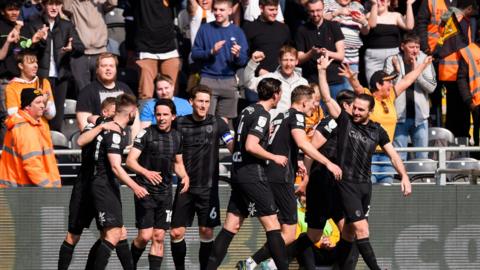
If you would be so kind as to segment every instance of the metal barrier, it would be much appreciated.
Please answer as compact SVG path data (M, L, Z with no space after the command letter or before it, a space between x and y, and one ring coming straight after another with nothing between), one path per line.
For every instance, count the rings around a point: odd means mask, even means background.
M453 147L419 147L397 148L395 149L399 152L406 152L410 153L423 152L435 153L438 155L437 168L435 171L421 172L417 172L417 174L433 174L435 177L435 183L442 186L447 184L447 174L458 173L469 175L471 180L470 184L478 184L473 177L480 176L480 170L474 169L453 169L447 168L447 165L456 161L447 160L447 153L452 152L480 152L480 147L459 147L455 146ZM228 168L231 164L230 157L230 152L224 148L220 148L220 177L230 177L230 172ZM55 150L55 154L59 156L66 155L79 156L82 150L65 150L61 149ZM75 166L79 166L81 163L61 163L57 165L60 167ZM63 174L62 177L76 177L76 174ZM375 162L372 164L388 164L391 162ZM128 154L128 151L124 152ZM407 164L410 161L406 161Z

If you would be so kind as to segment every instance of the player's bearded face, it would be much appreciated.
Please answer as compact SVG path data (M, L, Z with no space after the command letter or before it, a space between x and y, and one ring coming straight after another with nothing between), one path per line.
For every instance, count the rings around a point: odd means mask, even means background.
M356 99L355 100L353 104L353 108L352 112L353 120L356 123L364 123L368 120L369 114L369 105L368 101L364 100Z

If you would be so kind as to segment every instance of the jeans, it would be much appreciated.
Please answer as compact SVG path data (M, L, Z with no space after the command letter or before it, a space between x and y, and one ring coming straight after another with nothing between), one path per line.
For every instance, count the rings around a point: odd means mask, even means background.
M388 164L373 164L373 162L390 162L389 156L383 153L377 153L372 156L372 163L371 172L372 170L371 180L373 184L389 184L393 183L393 174L386 174L384 173L394 172L394 168L393 167L390 163ZM380 174L374 175L373 172L381 173L383 174Z
M342 83L336 84L331 84L329 85L331 97L334 99L335 99L338 93L343 90L351 90L351 87L349 82L347 81L343 81Z
M393 145L396 147L407 147L408 140L409 135L414 147L428 147L428 120L425 120L418 125L415 125L415 119L407 118L404 123L397 122L394 138ZM415 155L416 158L428 158L428 152L416 152ZM407 160L407 152L399 152L400 156L404 161Z

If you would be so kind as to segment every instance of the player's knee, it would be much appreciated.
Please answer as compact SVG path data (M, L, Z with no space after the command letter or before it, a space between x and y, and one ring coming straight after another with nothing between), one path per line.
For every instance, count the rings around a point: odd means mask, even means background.
M111 243L111 244L116 245L120 240L122 233L122 232L121 228L117 227L113 227L105 230L105 239Z
M180 239L184 238L185 230L184 228L172 228L170 231L170 235L173 241L174 240L182 240Z
M362 221L354 222L353 224L355 231L355 235L357 239L361 239L369 237L369 232L368 223L365 221L367 220L360 220Z
M128 238L127 231L126 227L122 227L121 231L120 240L124 240Z
M161 242L163 245L163 243L165 236L165 230L158 229L154 229L153 234L153 238L151 239L157 243Z
M74 246L79 242L81 235L71 234L73 233L68 232L66 237L65 240L68 243Z
M213 233L213 229L208 227L199 227L199 234L201 239L205 240L209 240L213 239L214 235Z
M152 230L140 230L138 236L137 235L136 242L140 244L142 245L140 246L145 246L152 238L153 234Z
M307 235L313 244L314 243L318 243L316 242L320 241L322 234L323 231L321 230L309 228L307 231Z

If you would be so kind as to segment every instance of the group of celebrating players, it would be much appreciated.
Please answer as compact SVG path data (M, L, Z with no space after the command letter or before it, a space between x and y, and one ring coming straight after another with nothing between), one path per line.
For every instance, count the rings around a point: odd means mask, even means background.
M212 93L208 87L200 85L190 91L193 114L176 118L175 104L169 99L159 99L154 107L157 123L137 133L126 160L126 166L136 174L135 180L131 178L122 166L122 155L129 142L126 130L135 118L137 110L136 98L127 94L120 95L115 100L107 99L102 104L102 117L85 128L78 141L82 148L82 166L71 196L68 233L60 248L58 269L68 269L76 245L84 228L88 228L94 217L101 233L99 239L91 248L85 269L105 269L114 248L124 269L134 269L148 242L152 242L148 258L150 269L160 269L163 257L165 232L170 230L172 256L176 269L185 269L186 244L185 231L197 214L200 238L199 263L202 270L217 269L226 255L230 243L246 217L257 217L266 232L266 243L251 257L237 264L238 269L253 269L263 261L272 258L276 269L288 269L289 259L303 253L320 240L327 219L333 218L342 233L333 253L339 269L350 269L356 267L350 258L353 242L370 269L379 269L369 238L368 217L372 188L370 180L371 156L379 145L390 157L393 165L401 177L401 189L405 196L411 194L411 186L402 162L389 140L387 133L379 124L369 120L374 104L373 96L367 94L357 95L345 90L339 93L336 101L331 98L326 77L326 69L332 61L322 56L318 63L321 96L329 114L316 128L312 141L307 137L305 116L311 116L318 104L314 98L314 90L307 86L299 86L291 93L291 107L271 120L269 110L275 108L281 97L281 82L272 78L264 78L257 87L259 101L243 110L238 118L234 136L222 118L207 114ZM232 152L231 194L223 227L214 240L214 228L220 225L220 210L218 190L220 141ZM135 195L135 215L138 234L129 248L123 220L119 184L117 179L131 189ZM297 204L294 182L297 171L309 175L300 186L300 191L306 190L308 231L295 239L297 219ZM174 196L171 186L176 174L178 185ZM306 166L298 165L301 158Z

